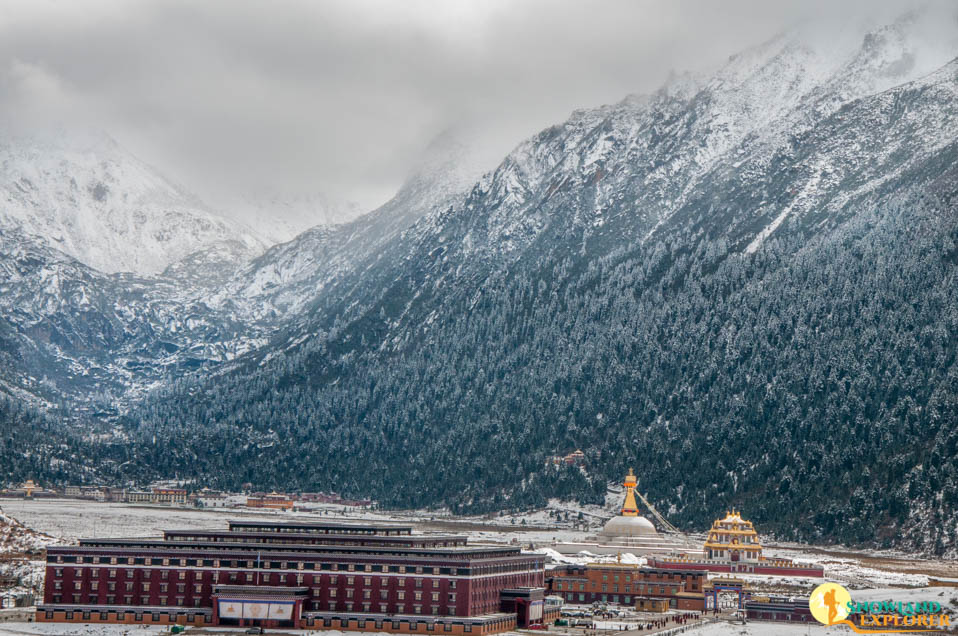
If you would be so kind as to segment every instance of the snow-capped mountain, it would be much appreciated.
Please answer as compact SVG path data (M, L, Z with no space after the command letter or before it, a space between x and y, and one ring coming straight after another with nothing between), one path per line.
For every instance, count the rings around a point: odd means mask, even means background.
M169 181L125 150L105 134L59 134L24 136L5 134L0 139L0 227L24 232L94 268L106 273L129 272L141 275L157 274L181 258L223 242L240 243L246 257L261 252L268 244L250 230L211 211L202 202Z
M865 541L878 535L958 553L953 502L958 500L958 434L951 425L958 392L958 214L958 23L951 7L948 14L914 12L894 22L828 39L793 31L737 56L708 77L677 76L652 95L631 96L616 104L581 111L519 144L498 166L480 176L450 159L427 160L389 203L348 223L314 228L268 250L224 280L202 269L233 259L242 242L183 253L159 279L102 274L35 240L7 232L0 263L6 264L0 339L5 369L22 369L13 387L42 394L41 370L57 381L130 392L122 428L143 466L166 466L227 487L248 481L307 489L334 485L399 505L449 504L484 511L541 496L544 457L563 448L580 447L597 460L589 466L600 486L637 460L652 498L679 523L700 524L714 506L749 501L759 522L776 523L781 537ZM579 473L566 477L570 494L588 496L590 486Z

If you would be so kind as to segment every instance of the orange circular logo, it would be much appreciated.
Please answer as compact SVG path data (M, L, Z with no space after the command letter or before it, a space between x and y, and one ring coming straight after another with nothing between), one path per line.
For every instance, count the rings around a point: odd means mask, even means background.
M809 603L811 613L816 620L825 625L832 625L845 619L848 615L848 607L851 597L847 589L837 583L825 583L815 588L810 596Z

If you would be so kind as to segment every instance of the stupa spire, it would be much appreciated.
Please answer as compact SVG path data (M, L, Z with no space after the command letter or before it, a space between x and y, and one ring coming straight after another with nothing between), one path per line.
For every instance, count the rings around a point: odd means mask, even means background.
M638 508L635 497L634 492L637 485L637 479L631 467L623 483L626 490L626 497L620 515L633 517L638 516Z

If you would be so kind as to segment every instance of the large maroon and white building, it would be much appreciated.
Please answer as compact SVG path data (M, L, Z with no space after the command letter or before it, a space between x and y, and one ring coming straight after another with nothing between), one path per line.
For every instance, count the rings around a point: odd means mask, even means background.
M516 606L524 609L519 623L547 619L555 608L543 607L544 555L522 554L519 548L467 544L465 537L413 534L410 526L232 521L227 531L171 530L158 539L82 539L77 546L48 547L44 600L37 610L37 621L146 624L223 625L424 633L487 634L516 628Z

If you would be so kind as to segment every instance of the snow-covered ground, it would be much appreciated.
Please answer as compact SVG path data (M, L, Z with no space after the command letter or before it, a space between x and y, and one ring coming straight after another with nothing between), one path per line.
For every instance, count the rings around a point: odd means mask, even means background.
M802 625L783 624L764 622L751 622L744 625L725 622L714 622L686 632L695 636L801 636L809 634L826 634L824 626L817 623Z

